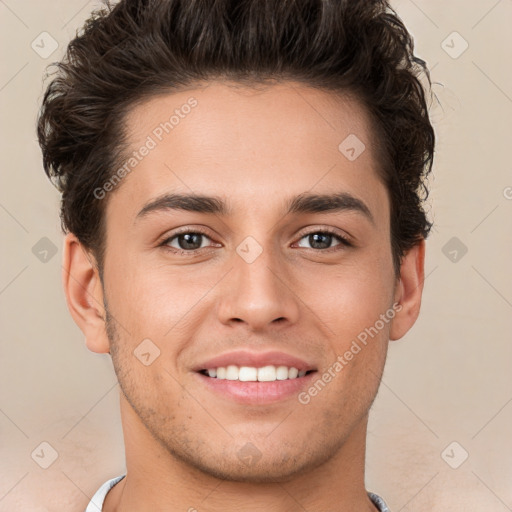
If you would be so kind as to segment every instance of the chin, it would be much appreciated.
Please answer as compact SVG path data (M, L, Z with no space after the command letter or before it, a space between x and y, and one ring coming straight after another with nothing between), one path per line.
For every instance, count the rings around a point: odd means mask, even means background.
M200 472L222 480L251 484L284 483L291 481L299 475L307 473L325 462L330 456L326 453L311 453L311 459L307 459L307 452L287 453L277 453L275 449L258 454L256 450L252 451L253 459L247 455L252 452L247 445L235 452L215 454L211 453L193 454L173 451L172 455L188 466Z
M251 484L285 483L292 480L294 476L303 472L304 468L299 468L295 466L268 464L259 464L255 467L244 466L240 466L240 463L237 459L230 467L226 461L222 467L199 464L194 467L203 473L208 474L216 478L231 482L235 482Z

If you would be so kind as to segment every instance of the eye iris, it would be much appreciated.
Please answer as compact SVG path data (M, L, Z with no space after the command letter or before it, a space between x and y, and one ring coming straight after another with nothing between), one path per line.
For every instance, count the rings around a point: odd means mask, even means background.
M184 250L195 250L201 248L201 242L203 235L200 233L184 233L177 235L177 238L179 247ZM322 249L329 248L331 244L334 235L328 233L316 232L308 235L308 239L312 248L317 249Z
M186 233L178 236L178 243L181 249L197 249L201 247L201 240L202 234L198 233Z
M329 233L315 233L309 235L309 242L313 248L320 249L324 248L328 248L330 246L332 238L333 235L327 234ZM315 247L316 243L320 243L320 247ZM324 242L321 241L322 237L324 239ZM328 240L326 242L325 239L326 239Z

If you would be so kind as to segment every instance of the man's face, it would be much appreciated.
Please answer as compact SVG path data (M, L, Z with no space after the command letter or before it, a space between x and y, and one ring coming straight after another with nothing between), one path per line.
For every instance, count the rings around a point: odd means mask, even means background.
M258 92L211 82L208 87L157 97L135 107L127 118L130 152L148 143L151 149L108 197L106 253L104 279L113 362L123 392L132 409L129 428L149 431L172 455L207 473L231 480L274 481L314 468L330 459L356 431L364 430L367 412L375 396L385 360L395 286L390 240L389 198L377 174L377 159L367 118L358 103L300 85L282 84ZM287 366L285 356L297 358L311 372L297 378L270 382L247 382L206 376L201 370L215 369L218 363L207 361L237 351L222 363L250 367L242 373L249 378L263 365ZM170 208L143 208L166 194L213 196L226 203L226 213L212 213ZM312 208L286 213L291 200L303 194L343 195L345 205L339 209ZM170 119L176 108L180 111L179 122L167 133L156 128ZM252 364L251 356L271 353L270 358ZM308 392L326 374L332 375L316 391ZM192 108L180 108L193 96L198 104ZM361 334L372 327L372 334L363 345ZM355 160L362 147L354 135L367 147ZM388 311L387 322L378 321ZM352 358L343 355L352 348Z

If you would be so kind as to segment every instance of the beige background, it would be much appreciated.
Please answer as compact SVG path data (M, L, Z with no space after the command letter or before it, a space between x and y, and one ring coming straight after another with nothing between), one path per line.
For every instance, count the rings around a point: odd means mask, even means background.
M512 342L512 276L510 268L512 249L512 167L509 156L512 102L511 43L512 0L453 1L397 0L393 4L416 39L417 53L428 62L439 101L431 107L438 140L430 205L435 226L427 245L426 280L422 311L419 321L403 340L392 342L384 378L370 419L367 461L367 488L383 495L393 512L467 511L504 512L512 509ZM123 440L118 411L118 388L109 357L89 353L66 308L61 282L61 236L58 215L59 196L44 176L34 125L42 91L41 78L47 63L59 59L67 42L97 3L80 0L0 0L2 63L0 79L1 153L0 221L2 228L2 262L0 272L1 344L0 393L0 511L81 511L102 482L124 472ZM59 48L45 60L30 47L45 30L59 43ZM32 251L35 245L46 236L60 251L43 263ZM468 251L454 263L453 246L447 244L454 236ZM49 443L58 457L47 470L38 465L49 461L53 450L41 442ZM456 31L469 44L467 50L456 59L465 42L452 32Z

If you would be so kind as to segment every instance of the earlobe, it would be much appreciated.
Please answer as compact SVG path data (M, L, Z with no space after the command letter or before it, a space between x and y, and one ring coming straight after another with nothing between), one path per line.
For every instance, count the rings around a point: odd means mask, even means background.
M400 304L400 308L397 312L391 325L390 332L390 340L396 340L402 338L410 329L416 321L419 314L423 289L424 279L425 240L422 239L419 243L411 248L403 257L400 272L400 279L396 286L395 295L395 303Z
M109 352L109 341L106 333L105 314L103 304L103 291L97 268L93 256L89 254L73 233L69 233L64 238L62 279L68 308L75 322L85 335L87 347L93 352L104 353Z

